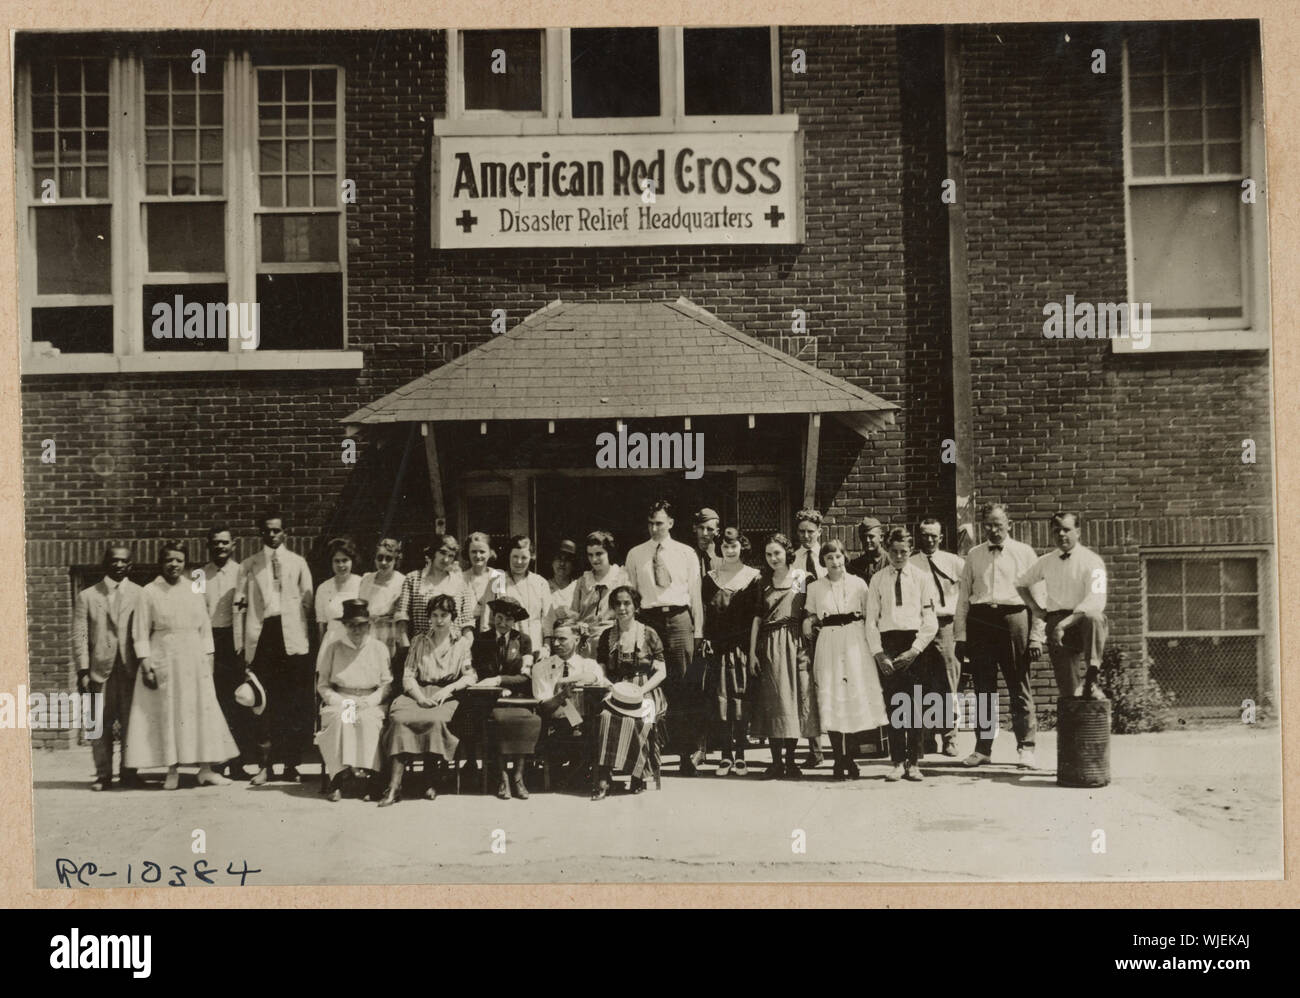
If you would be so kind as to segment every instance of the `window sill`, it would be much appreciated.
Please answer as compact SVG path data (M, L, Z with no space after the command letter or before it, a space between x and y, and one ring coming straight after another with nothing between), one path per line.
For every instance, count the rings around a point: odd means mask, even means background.
M502 114L477 117L434 119L434 136L494 136L517 135L726 133L793 133L798 131L798 114L703 116L686 116L671 118L584 119L523 117Z
M22 358L22 375L37 375L197 372L344 370L360 370L363 366L364 353L358 350L284 351L239 350L221 353L201 354L151 354L119 355L97 354L27 355Z
M1150 342L1146 347L1138 347L1133 339L1111 339L1112 352L1118 354L1139 354L1174 352L1215 351L1268 351L1271 345L1269 333L1266 329L1236 330L1151 331Z

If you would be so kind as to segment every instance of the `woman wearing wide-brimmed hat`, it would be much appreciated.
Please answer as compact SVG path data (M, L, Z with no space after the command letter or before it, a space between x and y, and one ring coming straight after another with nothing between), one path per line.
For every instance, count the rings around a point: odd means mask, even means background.
M528 611L511 595L503 595L490 600L487 605L493 628L476 636L471 649L472 666L478 679L477 686L498 686L502 688L501 697L493 707L487 725L486 750L490 777L494 772L498 783L496 794L501 799L510 800L512 789L515 797L525 800L530 796L525 784L524 759L535 752L541 729L541 720L535 711L537 702L529 697L534 648L529 636L517 629L517 624L529 617ZM511 762L513 766L508 778L507 767Z
M401 782L406 762L417 754L425 758L426 787L424 796L431 801L437 797L432 781L432 756L452 762L460 739L451 729L459 704L454 694L475 682L477 677L471 665L470 642L463 638L455 623L458 611L456 600L448 594L440 594L432 599L427 610L430 625L427 631L415 637L405 661L403 673L403 693L392 702L383 745L390 760L390 776L388 788L379 802L380 807L388 806L400 799Z
M661 723L667 711L667 702L661 687L667 673L662 642L654 630L638 621L635 615L640 603L639 593L624 584L615 588L609 595L609 605L616 623L601 634L597 647L597 661L605 671L606 678L615 685L601 712L597 756L597 784L591 799L600 801L607 796L613 771L627 770L631 776L631 789L635 794L645 789L647 775L656 770L660 750L657 721Z
M334 802L342 798L342 778L357 770L375 773L381 768L380 741L385 715L383 704L391 685L390 660L386 645L371 634L371 619L367 602L359 599L343 601L341 621L345 633L323 645L317 660L317 691L323 703L320 713L321 729L314 739L321 753L326 774L330 781L330 797Z

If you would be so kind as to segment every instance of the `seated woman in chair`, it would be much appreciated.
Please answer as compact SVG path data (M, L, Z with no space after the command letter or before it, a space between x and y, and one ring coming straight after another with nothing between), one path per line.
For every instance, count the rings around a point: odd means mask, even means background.
M451 728L458 708L457 692L476 682L477 677L471 664L470 643L457 626L458 606L456 599L449 594L438 594L428 604L429 627L412 641L403 670L403 693L393 701L384 740L385 751L390 760L389 784L379 804L382 808L398 802L406 763L415 756L423 756L426 780L425 799L436 799L432 775L433 756L451 762L460 740Z
M323 704L320 712L321 728L315 739L322 755L324 770L330 781L330 799L337 802L342 796L342 779L356 770L377 772L381 766L380 741L385 715L383 703L390 689L390 662L387 647L370 633L370 614L366 600L351 599L343 602L341 624L344 634L322 645L317 662L317 689Z
M517 623L528 618L528 612L513 596L503 595L488 601L492 630L478 634L474 639L471 651L473 668L478 678L477 686L500 686L503 694L493 707L487 725L486 761L490 780L494 771L498 782L496 796L509 801L512 789L515 797L525 800L530 796L525 784L524 758L535 753L542 721L535 711L536 702L530 698L533 645L528 635L516 629ZM506 765L512 761L514 765L508 780Z
M598 781L591 799L600 801L608 795L612 773L618 769L630 772L632 793L639 793L645 789L647 774L656 772L659 755L661 722L667 711L667 702L661 687L666 675L663 646L656 632L635 619L641 600L636 591L625 585L610 591L609 604L616 623L601 634L597 647L597 661L604 670L607 679L615 685L601 712L597 755ZM633 703L639 697L640 705Z

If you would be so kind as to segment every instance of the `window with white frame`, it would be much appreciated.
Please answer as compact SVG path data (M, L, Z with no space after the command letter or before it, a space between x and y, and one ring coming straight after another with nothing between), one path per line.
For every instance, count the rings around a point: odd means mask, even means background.
M203 353L192 362L173 356L168 369L250 366L302 365L282 352L314 351L308 366L357 366L358 357L344 354L345 240L341 196L343 72L332 65L254 65L247 52L207 53L206 60L122 52L105 57L44 57L36 52L18 61L18 161L27 179L19 189L21 319L26 370L59 372L58 356L106 357L104 369L148 369L149 356ZM237 326L223 335L184 335L186 307L195 305L206 320L257 316L256 350L249 349Z
M1125 49L1125 153L1130 301L1150 305L1151 331L1207 334L1182 341L1185 348L1226 348L1234 346L1267 346L1262 149L1259 121L1258 50L1248 31L1225 26L1167 25L1136 28L1127 35ZM1216 332L1263 330L1265 340L1236 338Z
M1148 553L1143 555L1145 636L1152 676L1165 688L1174 691L1177 704L1188 707L1240 707L1242 700L1261 696L1262 657L1264 652L1266 602L1263 594L1264 560L1261 552L1238 549L1195 553Z
M747 127L794 128L794 116L781 121L777 67L777 29L769 27L669 28L650 27L448 31L449 76L448 119L438 123L440 134L455 133L458 122L496 119L503 128L506 119L538 119L520 127L524 132L580 131L609 127L651 131L687 127L735 127L727 118L743 115Z

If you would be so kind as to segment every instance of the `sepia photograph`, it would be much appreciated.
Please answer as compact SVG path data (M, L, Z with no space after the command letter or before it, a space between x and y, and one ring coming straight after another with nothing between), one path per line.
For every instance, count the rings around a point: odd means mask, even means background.
M1272 882L1283 877L1283 782L1263 39L1258 20L1116 22L338 29L19 30L11 34L27 684L0 692L0 727L29 729L35 888L483 884Z

